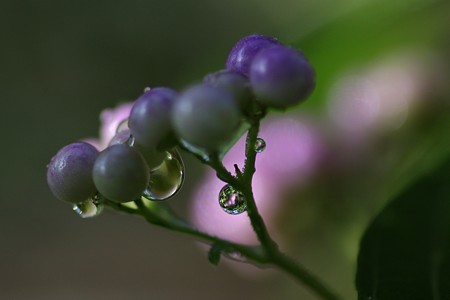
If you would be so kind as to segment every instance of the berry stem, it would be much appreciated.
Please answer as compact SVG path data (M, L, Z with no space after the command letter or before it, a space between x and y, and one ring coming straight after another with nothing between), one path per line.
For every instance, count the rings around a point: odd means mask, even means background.
M317 277L304 267L300 265L296 262L278 250L270 255L269 259L274 265L278 267L282 270L294 277L301 283L308 287L318 295L327 300L341 300L341 298L337 295L328 287Z
M260 118L254 118L251 122L251 126L248 132L246 140L246 148L245 152L246 158L244 166L244 171L241 180L240 188L245 197L247 206L247 213L251 222L251 224L258 238L262 245L269 254L277 251L278 247L276 243L272 239L269 234L263 219L259 213L253 194L252 185L253 176L256 171L255 165L256 159L256 152L254 148L259 130L260 124Z
M263 265L272 265L289 274L308 287L324 300L340 300L340 298L331 292L329 288L318 278L312 274L306 269L278 250L277 248L270 252L263 245L259 246L249 246L236 243L213 236L194 228L185 221L174 214L169 208L153 202L150 207L146 206L143 201L139 199L134 202L137 208L134 208L106 200L105 205L119 211L144 217L147 222L178 232L192 236L198 240L217 247L225 254L237 252L247 258L251 263Z
M250 263L275 266L293 277L313 291L324 300L337 300L341 298L333 293L321 280L305 268L281 252L270 236L263 219L259 213L254 197L252 187L253 176L256 171L255 165L257 153L254 148L260 125L260 117L256 116L250 120L250 127L247 134L245 154L246 158L243 171L236 172L236 176L226 169L219 157L216 153L205 156L193 154L203 162L207 164L215 170L218 178L240 190L246 198L247 212L252 226L261 244L260 246L249 246L236 243L210 235L195 228L179 217L167 206L154 202L144 202L140 199L134 201L136 208L109 201L104 203L116 210L144 217L147 222L178 232L192 236L201 241L218 248L222 254L238 253L245 257ZM182 147L191 153L188 148Z
M255 165L257 153L254 148L258 134L260 125L260 118L256 116L250 120L250 127L247 134L246 141L246 148L245 153L246 157L243 172L236 177L232 176L228 170L223 165L216 155L208 163L216 172L219 178L240 190L245 196L247 207L247 211L252 227L256 234L261 244L262 249L268 258L268 263L274 265L289 274L308 287L323 299L328 300L340 300L339 296L335 295L319 278L313 275L305 268L294 261L279 250L278 246L271 238L264 221L259 212L253 195L252 184L253 176L256 171ZM246 256L250 259L253 257Z

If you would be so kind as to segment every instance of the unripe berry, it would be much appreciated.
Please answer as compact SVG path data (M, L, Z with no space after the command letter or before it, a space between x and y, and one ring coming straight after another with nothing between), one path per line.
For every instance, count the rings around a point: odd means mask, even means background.
M147 147L156 148L163 150L173 147L175 140L173 137L173 131L170 119L170 116L173 104L178 93L171 89L163 87L160 87L151 89L143 94L135 103L131 111L128 123L131 132L137 143Z
M263 50L255 57L251 65L250 74L249 78L255 95L258 102L269 107L284 109L295 105L306 99L312 91L315 85L315 77L313 69L301 52L292 48L283 46L275 46L270 48Z
M73 203L77 203L85 201L96 193L96 189L92 179L92 171L94 163L99 154L98 150L90 144L83 142L76 142L63 147L51 160L48 166L47 173L47 182L51 190L55 197L61 200Z
M218 150L232 138L239 126L241 118L240 112L236 102L228 91L203 84L199 84L188 89L181 93L173 108L172 121L178 136L190 143L202 148L209 150Z
M204 83L205 83L214 87L222 88L230 92L237 101L238 105L242 112L246 112L249 108L252 100L252 96L250 88L250 84L248 78L240 73L230 70L223 70L207 75L204 79Z
M248 76L250 71L250 66L255 56L262 50L271 47L275 45L282 45L274 38L256 34L254 34L243 38L237 42L230 52L226 64L226 68L240 73Z
M127 202L132 201L140 197L147 185L149 180L149 171L144 159L135 149L123 144L117 144L109 147L100 153L94 165L92 174L95 185L100 193L109 200L117 202Z

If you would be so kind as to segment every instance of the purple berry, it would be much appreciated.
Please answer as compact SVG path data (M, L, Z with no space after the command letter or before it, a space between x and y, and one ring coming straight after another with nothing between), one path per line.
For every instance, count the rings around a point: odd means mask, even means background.
M143 157L133 148L123 144L115 144L102 151L95 162L92 173L94 182L98 192L111 201L120 202L127 202L132 201L140 197L148 184L149 178L149 170Z
M275 46L270 48L263 50L256 56L252 63L249 76L252 88L258 102L269 107L283 109L298 104L307 98L315 87L315 76L312 67L305 58L302 53L295 49L283 46Z
M174 127L179 137L196 146L209 150L218 150L227 142L232 138L239 126L242 117L235 100L228 91L203 84L199 84L188 89L181 94L174 106L172 117Z
M175 140L173 137L173 133L170 118L172 107L178 94L177 92L171 89L163 87L160 87L151 89L143 94L135 103L131 111L128 123L131 132L137 143L141 144L146 147L157 148L161 150L165 150L174 146Z
M207 75L204 79L204 83L205 83L214 87L222 88L230 92L236 100L242 112L244 112L248 110L251 104L252 96L250 88L250 84L248 78L240 73L230 70L223 70Z
M253 35L250 35L239 40L236 44L232 49L228 57L226 64L226 68L240 73L248 76L250 71L250 66L256 54L257 54L262 50L271 47L275 45L282 45L274 38L256 34Z
M61 200L73 203L80 203L95 195L96 189L92 177L92 171L94 163L99 154L98 150L90 144L83 142L76 142L63 147L51 160L48 166L47 173L47 182L51 190L55 197Z

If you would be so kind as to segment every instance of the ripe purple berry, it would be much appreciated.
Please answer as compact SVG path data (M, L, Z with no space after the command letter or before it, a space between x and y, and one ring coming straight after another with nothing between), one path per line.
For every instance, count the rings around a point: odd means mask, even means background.
M283 46L276 46L263 50L255 57L251 65L249 78L255 95L258 102L269 107L284 109L295 105L306 99L312 91L315 85L315 77L313 69L301 52L292 48Z
M61 200L73 203L79 203L84 201L96 194L96 188L92 179L92 171L94 163L99 154L98 150L90 144L83 142L76 142L63 147L51 160L48 166L47 173L47 183L55 197Z
M238 128L242 117L235 100L228 91L203 84L199 84L188 89L181 93L173 109L172 119L175 130L180 137L190 143L202 148L209 150L218 150L227 142L231 139Z
M226 64L226 68L240 73L248 76L250 71L250 67L251 63L254 58L261 50L277 45L282 45L275 38L269 37L262 35L254 34L243 38L237 42L230 52Z
M92 173L94 182L97 189L103 196L112 201L119 202L127 202L132 201L140 197L148 184L149 178L149 170L143 157L133 148L123 144L117 144L109 147L100 153L94 165Z
M141 144L146 147L157 148L161 150L165 150L172 147L175 143L170 117L173 104L178 94L177 92L171 89L163 87L160 87L151 89L143 94L135 103L131 111L128 123L131 132L137 143Z

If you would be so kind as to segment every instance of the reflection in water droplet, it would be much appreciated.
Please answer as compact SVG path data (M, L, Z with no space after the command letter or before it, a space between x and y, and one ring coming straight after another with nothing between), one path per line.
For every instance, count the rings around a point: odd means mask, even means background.
M248 262L248 260L245 256L238 252L222 252L223 256L227 257L229 259L239 262Z
M100 215L103 210L103 205L101 202L101 196L97 194L93 197L83 202L76 204L73 205L73 211L78 214L81 218L91 218Z
M176 194L180 189L184 181L184 164L180 155L176 149L172 149L166 152L166 156L160 165L150 171L150 180L148 185L142 196L149 200L165 200Z
M233 214L234 215L239 214L246 211L246 203L244 195L233 187L227 183L221 190L219 194L219 203L223 210L229 214Z
M254 148L255 152L260 153L264 151L266 147L266 144L265 140L261 138L257 138L255 143Z
M151 90L151 88L149 87L145 87L144 89L144 93L145 93Z
M118 125L116 129L116 134L121 132L125 130L129 130L128 123L128 118L123 120L118 124Z

